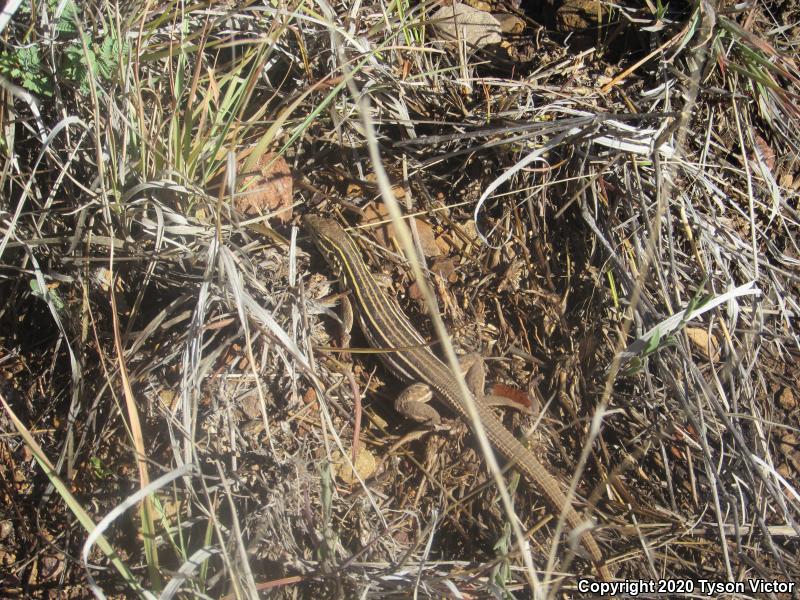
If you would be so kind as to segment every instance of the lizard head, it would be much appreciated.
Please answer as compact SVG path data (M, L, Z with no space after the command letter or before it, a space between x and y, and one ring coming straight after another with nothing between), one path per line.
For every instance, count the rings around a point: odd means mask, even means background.
M303 225L324 258L337 275L341 274L343 270L342 257L343 247L353 244L348 235L341 226L334 220L316 215L306 215L303 219Z

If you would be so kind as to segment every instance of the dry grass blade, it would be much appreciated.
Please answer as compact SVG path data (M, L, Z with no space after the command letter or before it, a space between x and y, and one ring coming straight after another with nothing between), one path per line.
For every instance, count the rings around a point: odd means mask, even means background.
M133 441L140 486L144 490L151 484L147 464L147 450L141 426L136 399L129 378L122 345L115 290L116 286L115 276L111 274L112 283L110 290L114 343L117 360L118 372L121 382L127 410L128 424ZM160 580L158 552L155 543L154 509L149 495L143 495L141 510L141 534L144 540L146 558L152 582L157 588L161 588ZM84 555L88 554L88 542L84 549ZM111 262L113 265L113 253Z
M86 540L91 539L97 542L101 549L133 591L147 598L154 598L151 594L142 588L134 575L120 558L106 538L102 534L104 528L94 523L90 515L85 512L79 500L72 495L66 485L56 473L55 467L51 464L46 455L31 433L18 418L9 405L5 397L0 394L0 402L20 435L38 463L67 505L91 537ZM101 589L94 584L92 591L102 597ZM87 556L84 556L84 561L88 568ZM137 497L133 502L138 502L141 497Z

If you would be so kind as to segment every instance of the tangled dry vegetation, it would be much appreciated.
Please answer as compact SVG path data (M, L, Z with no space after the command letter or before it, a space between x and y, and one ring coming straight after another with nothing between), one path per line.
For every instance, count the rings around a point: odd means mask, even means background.
M462 424L433 432L398 418L391 406L401 386L369 353L343 353L334 277L302 231L300 216L315 211L353 225L371 265L392 275L390 289L428 338L435 339L425 304L392 234L383 203L397 201L415 227L415 243L456 348L488 356L490 376L522 411L502 410L504 422L575 494L617 579L800 580L798 402L798 69L794 60L800 11L796 2L568 2L527 7L495 2L471 3L505 25L488 40L447 39L430 20L439 3L302 1L82 4L11 1L2 17L0 311L0 594L4 597L230 598L281 597L514 597L576 595L577 577L595 575L537 492L511 470L505 473L517 516L509 517L474 439ZM513 517L529 539L530 570L511 529ZM356 329L349 346L367 346Z

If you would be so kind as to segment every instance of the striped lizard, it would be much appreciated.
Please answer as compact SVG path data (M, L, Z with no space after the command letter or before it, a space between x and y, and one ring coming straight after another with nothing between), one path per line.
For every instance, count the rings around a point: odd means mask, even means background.
M336 221L314 215L304 217L304 225L323 256L339 278L343 291L351 293L362 332L370 345L378 349L395 349L379 353L379 357L394 375L411 384L398 398L394 406L419 422L438 422L436 410L426 404L432 396L444 403L469 424L470 420L456 380L448 367L430 350L429 346L404 313L396 300L382 289L365 263L358 247L353 240ZM566 523L574 529L582 528L582 519L567 499L558 482L530 451L502 423L493 413L483 397L483 367L481 362L472 375L474 403L488 438L493 447L518 468L539 490L556 514L563 510ZM613 579L597 543L589 532L584 532L581 539L600 577L606 580Z

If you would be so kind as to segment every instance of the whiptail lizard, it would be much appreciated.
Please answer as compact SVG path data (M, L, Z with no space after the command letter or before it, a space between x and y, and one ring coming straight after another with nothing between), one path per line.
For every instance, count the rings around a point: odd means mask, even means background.
M344 290L352 293L357 316L363 333L371 346L378 349L396 349L379 353L379 357L396 376L413 384L419 392L420 386L427 386L429 399L431 394L447 405L469 424L470 420L456 380L448 367L432 352L420 333L416 330L395 299L384 292L363 260L361 252L353 240L337 222L314 215L307 215L304 220L305 227L330 266L334 269ZM476 409L488 438L493 447L518 468L537 487L555 512L564 511L567 524L576 529L582 526L582 519L571 505L567 504L566 497L558 482L524 445L518 441L494 414L485 401L481 390L473 390ZM607 581L613 579L597 544L590 533L583 532L582 541L600 576Z

